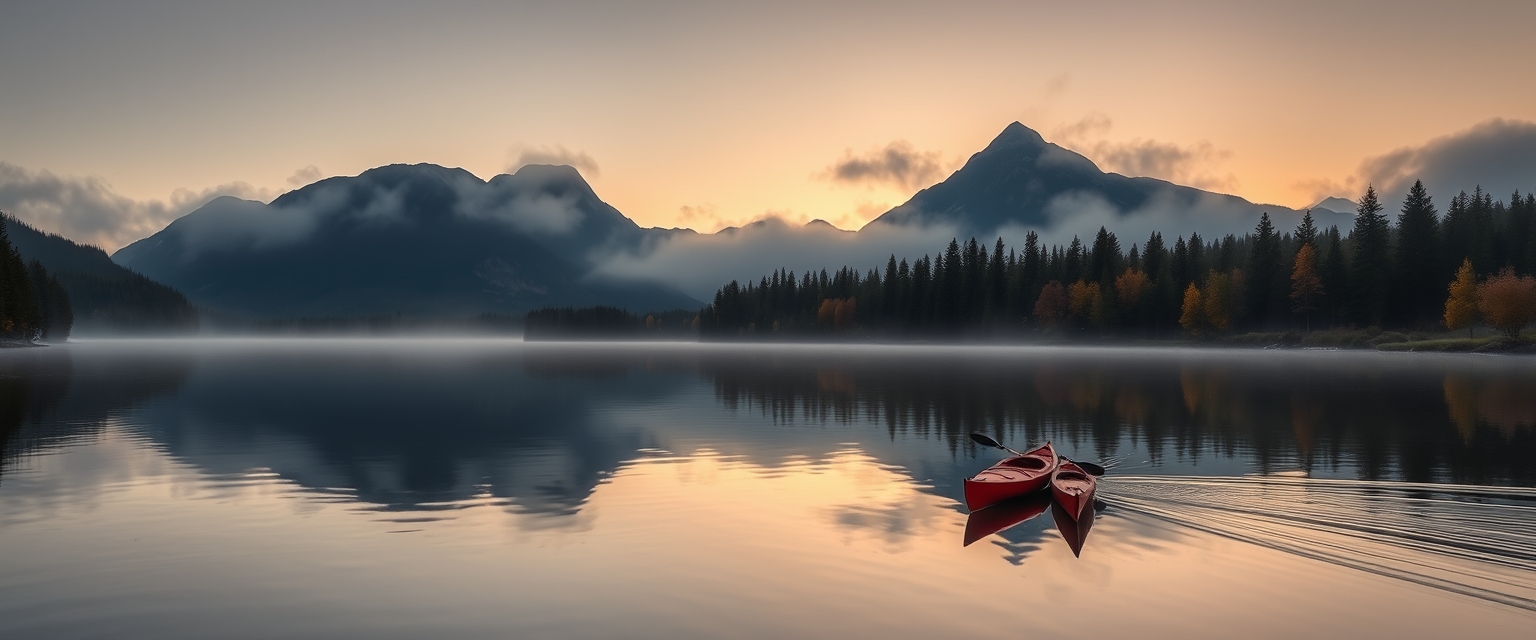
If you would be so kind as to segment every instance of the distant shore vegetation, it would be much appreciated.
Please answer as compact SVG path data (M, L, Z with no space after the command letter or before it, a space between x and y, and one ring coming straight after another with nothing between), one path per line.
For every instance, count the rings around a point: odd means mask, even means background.
M1085 338L1108 337L1232 340L1235 336L1296 335L1324 332L1414 339L1407 332L1459 330L1485 325L1514 341L1536 317L1536 197L1516 192L1505 202L1479 189L1453 197L1442 216L1421 182L1415 182L1392 221L1372 187L1360 198L1352 229L1319 228L1309 211L1293 231L1280 232L1266 212L1250 234L1209 239L1194 233L1168 241L1160 231L1125 250L1117 235L1102 226L1089 243L1075 237L1067 246L1044 246L1032 231L1020 247L954 240L938 255L909 259L891 256L883 268L796 273L782 269L753 282L726 284L700 313L699 331L704 338L767 338L772 336L991 337L1042 335Z
M698 312L681 310L643 314L635 314L616 307L597 306L583 308L561 307L548 307L529 312L524 320L524 338L528 340L601 339L641 339L690 338L698 334Z

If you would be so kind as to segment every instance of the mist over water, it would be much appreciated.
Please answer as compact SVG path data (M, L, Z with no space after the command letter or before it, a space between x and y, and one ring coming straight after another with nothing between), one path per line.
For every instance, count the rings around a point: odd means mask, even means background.
M1343 352L950 346L527 343L499 339L90 340L55 348L0 350L0 555L0 635L111 635L119 637L592 636L826 636L878 632L904 637L1015 635L986 619L1038 600L1104 611L1093 635L1230 637L1234 631L1196 613L1211 606L1246 612L1240 636L1273 637L1305 632L1298 609L1341 630L1434 637L1472 619L1487 637L1521 637L1536 615L1536 363L1524 358ZM1104 506L1076 559L1047 512L965 548L961 481L999 457L965 437L976 430L1017 448L1050 439L1068 457L1112 463L1099 493ZM1068 618L1041 620L1040 628L1074 638L1084 632ZM974 586L1010 584L1010 598L977 598Z

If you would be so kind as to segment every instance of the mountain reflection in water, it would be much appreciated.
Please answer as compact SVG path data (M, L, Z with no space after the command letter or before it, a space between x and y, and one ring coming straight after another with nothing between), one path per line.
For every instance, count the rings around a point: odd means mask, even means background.
M1536 521L1536 359L1331 352L911 346L525 343L501 340L147 340L102 342L0 352L0 532L16 536L66 505L137 490L132 470L86 473L127 449L148 456L160 483L221 496L272 493L303 514L339 507L396 536L473 531L489 518L514 523L518 535L571 535L670 558L688 544L748 563L843 567L854 590L866 558L837 545L871 544L886 553L967 554L1008 570L1061 573L1137 565L1138 554L1172 553L1190 562L1221 543L1175 544L1193 533L1526 612L1536 610L1536 551L1528 534ZM985 432L1016 448L1049 440L1071 459L1124 461L1100 483L1098 518L1071 532L1035 504L1013 512L964 514L961 481L998 458L965 436ZM250 508L207 523L283 536L275 511ZM635 529L601 530L597 516L634 519ZM95 444L103 450L61 466L58 460ZM937 581L958 571L936 564L921 567ZM785 583L776 588L817 600L806 585ZM624 538L664 529L669 537ZM1147 579L1167 568L1151 561ZM889 571L915 570L895 561Z
M224 345L184 348L148 341L107 348L34 350L0 359L4 468L22 454L91 434L107 416L121 416L173 454L215 474L263 468L312 488L345 489L364 502L403 510L479 494L485 486L530 512L573 513L596 485L642 448L659 446L656 433L631 417L681 404L704 411L695 381L705 381L726 412L762 415L777 424L879 426L889 442L940 441L946 453L937 458L924 448L917 473L964 472L994 456L963 437L977 430L1014 443L1053 441L1067 454L1083 459L1126 458L1120 473L1283 473L1374 480L1536 486L1536 367L1521 359L1358 353L1289 353L1230 351L699 345L418 344L412 349L367 342L320 350L299 340L250 350ZM726 447L770 443L767 458L799 447L769 434L708 434ZM957 497L963 474L930 478L941 494Z

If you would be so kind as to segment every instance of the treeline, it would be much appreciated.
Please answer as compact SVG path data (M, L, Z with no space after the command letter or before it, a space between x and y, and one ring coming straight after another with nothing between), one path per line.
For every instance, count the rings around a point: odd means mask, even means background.
M75 317L75 332L122 333L188 333L198 331L199 313L180 292L115 264L105 252L93 246L81 245L61 236L42 232L11 216L0 214L0 218L7 226L10 242L27 263L38 262L59 281L67 295Z
M637 338L678 337L696 335L698 328L698 314L692 311L680 310L637 315L620 308L604 306L582 308L560 307L548 307L529 312L524 319L524 338L530 340L576 338Z
M37 260L27 265L9 240L4 217L0 217L0 338L25 341L42 340L61 341L67 338L73 324L73 314L68 296L56 278L49 274Z
M1049 330L1153 336L1330 327L1427 329L1445 326L1448 287L1465 261L1477 278L1502 273L1519 279L1536 269L1536 196L1515 192L1506 204L1479 189L1453 198L1442 216L1421 182L1414 183L1393 221L1371 187L1362 197L1351 228L1319 227L1308 211L1293 230L1283 231L1264 213L1252 233L1207 239L1195 233L1169 241L1158 231L1126 251L1117 235L1102 227L1088 244L1076 237L1066 246L1044 246L1036 233L1027 233L1022 247L954 240L939 254L909 261L892 255L882 270L853 268L797 274L782 269L751 283L733 282L721 288L700 314L700 331L705 336L785 333L864 332L893 335L987 333Z

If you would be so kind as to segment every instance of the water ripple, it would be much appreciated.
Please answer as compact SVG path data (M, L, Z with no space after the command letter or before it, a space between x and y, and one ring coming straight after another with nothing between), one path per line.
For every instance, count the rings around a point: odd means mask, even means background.
M1536 505L1536 489L1350 480L1330 480L1284 477L1243 477L1122 476L1104 481L1104 498L1124 511L1148 515L1191 528L1299 556L1536 612Z

